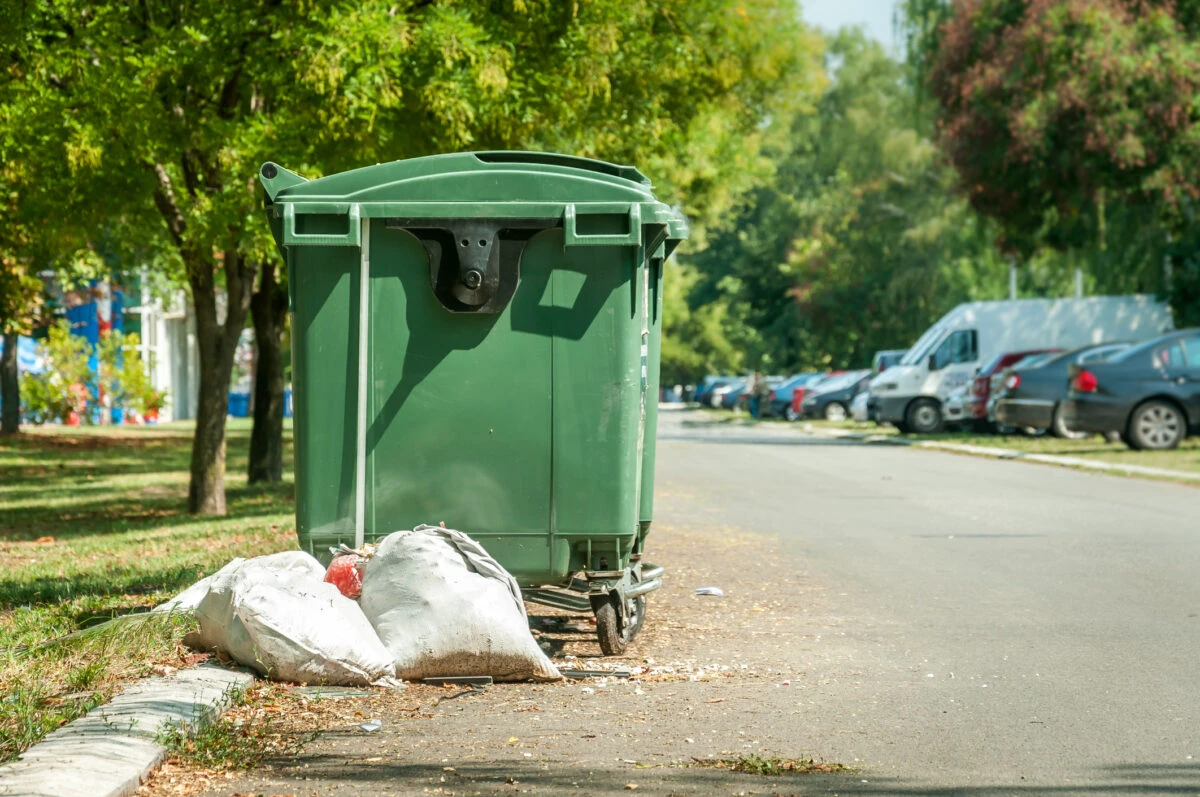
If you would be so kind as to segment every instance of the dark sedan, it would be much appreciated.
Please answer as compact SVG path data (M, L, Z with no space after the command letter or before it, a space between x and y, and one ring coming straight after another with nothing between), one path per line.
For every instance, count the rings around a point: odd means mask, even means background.
M1069 365L1093 363L1105 360L1128 348L1129 343L1105 343L1080 348L1053 356L1036 367L1026 368L1016 367L1004 379L995 410L996 420L1001 424L1022 429L1047 429L1056 436L1069 439L1083 437L1086 433L1071 431L1063 420L1063 407L1068 391L1067 377Z
M1130 348L1103 362L1069 366L1070 392L1062 415L1066 426L1075 431L1102 433L1117 430L1126 444L1135 449L1161 450L1174 448L1191 433L1200 429L1200 329L1191 329L1169 334Z
M849 408L855 396L866 388L872 376L872 371L862 370L843 373L824 382L811 394L805 396L802 403L802 417L807 418L820 418L833 421L843 421L850 417Z

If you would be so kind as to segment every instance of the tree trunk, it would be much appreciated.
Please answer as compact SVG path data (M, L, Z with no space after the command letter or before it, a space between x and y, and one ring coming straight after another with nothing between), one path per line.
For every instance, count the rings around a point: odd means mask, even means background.
M281 355L281 343L287 308L286 289L278 283L276 265L262 268L259 288L251 298L250 307L257 351L254 367L253 424L250 445L248 468L248 483L278 482L282 479L284 398L283 365Z
M19 415L20 405L18 358L18 334L12 333L4 336L3 350L0 354L0 434L16 434L19 430Z
M224 324L217 323L217 304L212 263L197 263L188 269L196 315L197 342L200 364L197 415L191 462L188 507L190 513L223 516L227 510L224 484L226 451L226 422L229 392L236 346L245 324L254 274L254 265L245 262L237 251L225 251L224 262L227 309Z

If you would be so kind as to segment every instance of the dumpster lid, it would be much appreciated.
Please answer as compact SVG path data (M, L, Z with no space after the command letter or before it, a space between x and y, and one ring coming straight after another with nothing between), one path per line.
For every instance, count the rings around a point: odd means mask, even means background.
M269 161L260 168L260 176L271 202L360 201L654 201L650 180L634 167L556 153L509 151L481 151L429 156L382 163L322 177L309 181Z

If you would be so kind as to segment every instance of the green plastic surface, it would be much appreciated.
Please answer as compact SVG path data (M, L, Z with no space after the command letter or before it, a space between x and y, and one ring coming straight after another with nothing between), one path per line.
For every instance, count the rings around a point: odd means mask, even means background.
M369 252L367 354L365 542L423 523L444 523L474 536L526 587L563 583L580 570L621 570L640 546L651 519L663 259L687 232L681 218L651 195L648 181L633 168L542 153L463 153L384 164L307 182L270 163L262 171L272 229L288 260L292 312L298 536L302 547L326 559L329 546L356 540L361 246ZM429 254L418 238L389 219L550 219L528 242L520 259L517 289L501 313L449 313L431 289Z

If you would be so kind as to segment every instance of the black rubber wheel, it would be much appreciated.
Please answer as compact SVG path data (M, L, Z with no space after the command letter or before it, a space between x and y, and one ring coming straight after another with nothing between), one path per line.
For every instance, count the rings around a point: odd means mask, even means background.
M622 630L618 608L619 597L614 591L608 597L591 599L597 623L597 635L602 653L606 656L616 656L624 654L629 643L641 629L644 623L647 599L643 596L630 600L627 609L630 621Z
M1167 450L1176 448L1187 435L1187 422L1179 408L1173 404L1163 401L1151 400L1135 408L1129 419L1126 440L1131 447L1138 450Z
M909 434L910 430L907 424L903 422L895 422L892 424L900 434Z
M943 427L943 420L940 406L936 400L928 398L919 398L910 403L906 412L905 425L915 434L933 434L941 431Z
M1090 435L1085 432L1079 432L1070 430L1066 425L1062 413L1062 403L1055 405L1052 415L1050 431L1056 437L1063 439L1077 440L1086 438Z

